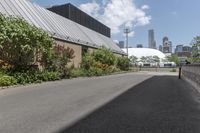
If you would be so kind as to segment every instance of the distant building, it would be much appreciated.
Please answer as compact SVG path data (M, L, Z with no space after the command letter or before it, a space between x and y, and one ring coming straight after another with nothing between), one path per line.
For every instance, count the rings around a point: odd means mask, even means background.
M156 42L154 36L154 30L152 29L148 31L148 38L149 44L149 48L156 49Z
M143 44L137 44L137 48L143 48Z
M169 41L168 37L164 37L163 40L163 53L172 53L172 43L173 42Z
M119 43L117 45L121 48L125 48L125 46L124 41L119 41Z
M176 54L180 57L190 57L192 52L192 48L189 46L177 45L175 51Z
M175 49L175 53L182 52L183 50L183 45L177 45Z
M168 37L165 36L163 39L163 45L164 43L169 41Z
M169 53L172 53L172 42L171 41L167 42L169 43Z
M192 52L192 48L189 46L184 46L183 48L183 52Z

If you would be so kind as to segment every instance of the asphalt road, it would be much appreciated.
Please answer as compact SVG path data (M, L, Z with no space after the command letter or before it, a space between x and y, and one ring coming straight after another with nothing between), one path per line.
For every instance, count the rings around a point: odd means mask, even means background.
M95 111L73 125L62 129L57 133L200 133L200 97L198 93L188 84L174 76L155 76L151 78L132 88L110 102L101 108Z
M122 74L109 76L88 78L84 78L60 81L40 84L0 90L0 133L53 133L65 128L71 125L92 112L93 112L110 101L116 97L120 95L135 85L142 82L147 79L151 78L153 75L149 73L130 73L128 74Z
M143 72L145 73L136 73L122 74L102 77L84 78L39 84L2 90L0 92L0 133L200 133L200 113L199 94L188 84L181 80L178 80L177 76L172 76L164 74Z

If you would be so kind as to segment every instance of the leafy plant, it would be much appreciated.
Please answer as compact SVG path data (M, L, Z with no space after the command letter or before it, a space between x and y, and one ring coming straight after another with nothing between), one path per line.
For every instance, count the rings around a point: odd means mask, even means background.
M14 69L18 70L25 69L29 70L31 66L33 66L37 64L38 63L43 62L40 60L44 57L43 56L48 54L52 48L53 40L46 32L40 29L35 26L31 25L23 19L17 17L9 16L5 16L1 14L0 15L0 32L1 30L0 37L0 60L10 65Z
M110 50L103 47L103 48L97 50L92 53L86 53L83 57L82 63L81 66L82 71L78 71L81 75L88 76L98 76L112 73L120 70L121 69L117 68L116 61L117 58ZM81 74L83 73L85 73L85 74ZM122 59L124 59L123 57Z
M191 44L192 46L192 50L193 48L192 53L192 62L200 62L200 36L198 36L194 38Z
M89 53L87 53L83 56L82 61L81 68L82 66L82 68L87 70L91 68L90 67L94 66L95 62L96 62L93 55Z
M172 55L167 57L168 61L173 62L175 62L178 66L180 63L180 61L177 54L172 54Z
M0 76L0 86L9 86L14 85L18 82L17 81L14 77L6 75L2 75L4 76Z
M74 78L77 77L83 77L87 75L87 71L85 69L79 68L75 68L71 70L70 75L70 76Z
M117 62L117 67L121 69L120 70L126 71L129 70L130 62L129 58L125 57L118 57Z
M95 61L98 61L102 63L103 64L107 64L108 66L113 65L115 64L115 60L116 60L115 56L112 52L112 51L104 47L103 47L99 49L94 52L93 54Z
M134 56L129 57L130 61L130 63L134 64L135 66L138 61L138 58L137 57L133 55Z
M69 64L74 57L75 57L74 54L74 50L68 47L66 48L63 46L56 44L54 44L52 54L53 55L49 57L51 58L46 58L45 62L47 62L45 63L49 65L46 65L46 69L50 71L56 71L61 73L61 74L64 78L69 76L69 72L72 66L69 66Z

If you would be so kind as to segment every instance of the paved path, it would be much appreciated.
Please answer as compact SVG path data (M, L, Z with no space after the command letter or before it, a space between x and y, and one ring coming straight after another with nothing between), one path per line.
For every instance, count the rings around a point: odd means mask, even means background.
M84 78L47 83L9 89L0 91L0 133L200 133L200 122L199 105L198 100L199 96L189 85L173 76L162 76L166 74L144 72L142 73L136 73L122 74L110 76L89 78Z
M144 73L131 73L129 74L122 74L109 76L88 78L84 78L54 82L40 84L21 87L7 89L5 90L0 90L0 133L51 133L57 131L62 128L78 120L97 108L103 105L107 102L126 91L133 86L147 79L152 77L152 74Z
M91 114L75 124L60 131L59 133L200 133L200 106L199 102L200 98L199 94L189 85L181 80L178 80L177 77L171 76L156 76L132 88L120 96L101 108L95 111Z

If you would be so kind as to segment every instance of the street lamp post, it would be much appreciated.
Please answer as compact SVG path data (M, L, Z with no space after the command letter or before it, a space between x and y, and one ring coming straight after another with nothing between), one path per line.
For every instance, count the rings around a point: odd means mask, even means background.
M130 32L130 28L126 27L124 30L124 32L126 35L126 44L127 54L128 56L128 35L131 31Z

